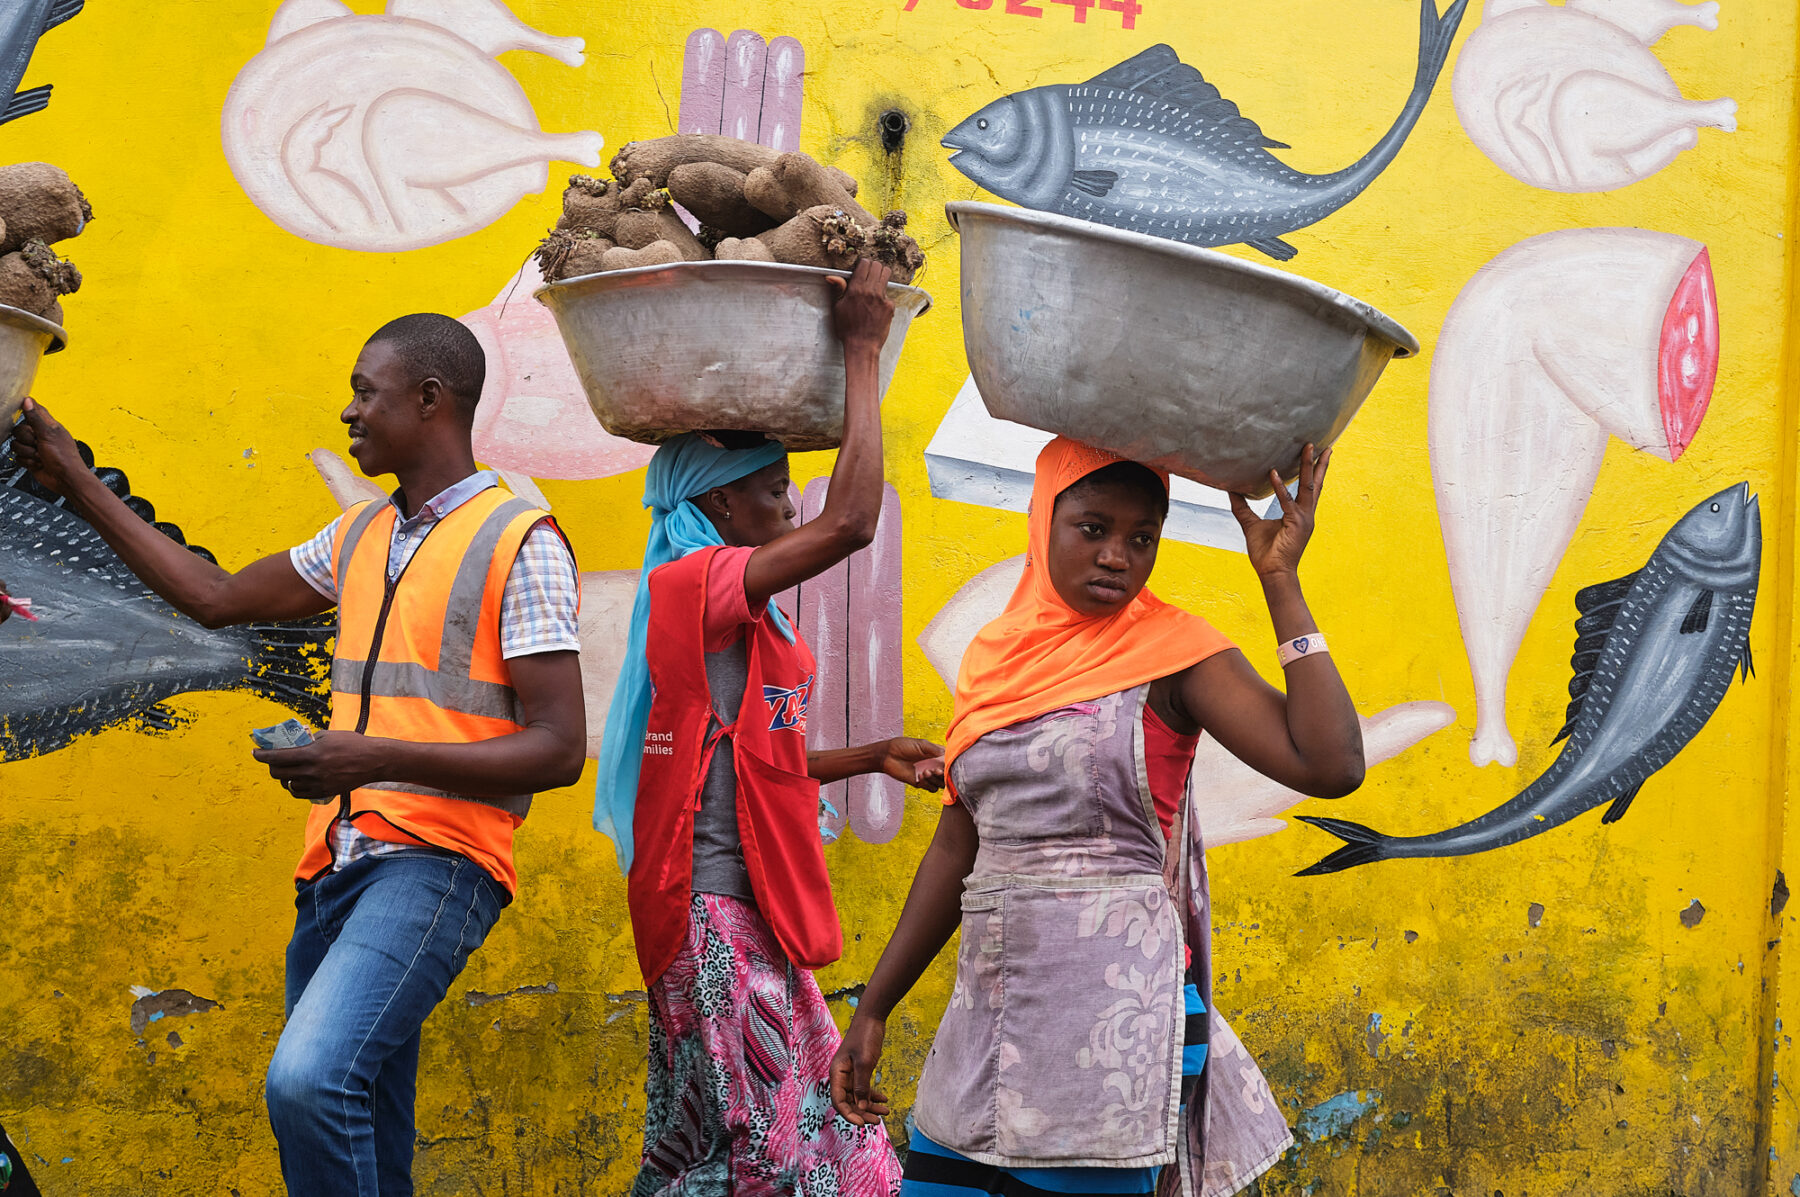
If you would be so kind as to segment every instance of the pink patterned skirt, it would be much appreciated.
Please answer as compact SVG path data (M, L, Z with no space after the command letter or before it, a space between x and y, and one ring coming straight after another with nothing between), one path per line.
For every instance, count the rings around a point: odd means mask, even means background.
M631 1197L895 1197L902 1177L897 1158L881 1126L855 1128L836 1114L830 1104L828 1070L841 1038L812 973L791 964L754 904L725 896L695 893L692 897L686 944L674 963L649 989L650 1031L644 1155Z

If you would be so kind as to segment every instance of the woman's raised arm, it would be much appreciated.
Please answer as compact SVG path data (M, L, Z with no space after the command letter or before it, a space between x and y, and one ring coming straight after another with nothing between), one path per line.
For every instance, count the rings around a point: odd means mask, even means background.
M858 262L848 285L836 277L827 280L837 295L833 310L833 331L844 347L846 386L843 435L825 504L818 517L756 549L746 566L745 587L752 611L781 592L819 575L873 540L883 497L883 454L879 404L879 358L895 310L885 291L892 274L887 266L866 257Z
M1365 771L1360 727L1353 703L1306 604L1297 575L1299 561L1313 530L1315 513L1331 455L1329 448L1315 457L1310 444L1304 450L1297 495L1291 498L1272 471L1282 512L1280 520L1257 518L1242 495L1232 494L1232 508L1245 532L1247 554L1261 581L1278 642L1284 646L1305 642L1297 657L1289 648L1285 694L1266 683L1240 652L1232 650L1208 658L1185 670L1168 697L1178 716L1214 736L1229 751L1256 770L1290 788L1320 798L1342 797L1360 786Z

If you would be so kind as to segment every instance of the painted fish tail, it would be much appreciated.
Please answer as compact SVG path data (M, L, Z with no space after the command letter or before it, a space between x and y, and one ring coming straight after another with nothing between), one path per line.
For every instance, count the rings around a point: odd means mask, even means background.
M1386 847L1393 839L1360 824L1344 820L1300 815L1298 819L1327 831L1345 841L1345 845L1294 875L1307 876L1329 874L1359 865L1387 859Z
M326 645L336 623L332 615L322 615L299 621L251 625L255 655L250 659L245 688L289 707L316 727L323 727L329 718L328 676L331 657Z
M1437 9L1436 0L1422 0L1419 57L1413 93L1421 108L1434 87L1437 78L1446 64L1468 0L1456 0L1441 15Z

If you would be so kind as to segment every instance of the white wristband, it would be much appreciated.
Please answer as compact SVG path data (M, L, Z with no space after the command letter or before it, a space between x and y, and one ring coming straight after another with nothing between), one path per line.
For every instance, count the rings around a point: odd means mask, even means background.
M1284 669L1305 656L1328 653L1328 647L1322 634L1316 632L1279 645L1277 651L1278 661Z

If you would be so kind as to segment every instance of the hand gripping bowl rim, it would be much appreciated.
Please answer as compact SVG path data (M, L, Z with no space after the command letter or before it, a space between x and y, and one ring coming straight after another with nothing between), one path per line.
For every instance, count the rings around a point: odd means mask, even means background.
M1069 217L1014 206L975 201L952 201L944 208L951 227L961 235L960 218L964 213L1010 221L1029 229L1068 233L1129 248L1140 249L1215 269L1238 273L1311 297L1352 316L1374 333L1395 346L1394 359L1417 356L1421 347L1417 338L1396 320L1367 303L1317 281L1267 265L1241 259L1212 248L1197 246Z
M68 335L65 329L54 322L30 312L8 305L0 304L0 322L48 333L53 340L44 350L45 355L59 352L67 346Z
M659 264L585 274L550 282L533 292L533 299L542 304L547 293L581 284L591 284L598 280L628 284L651 281L655 275L693 272L730 277L736 275L749 279L796 280L805 276L851 278L851 271L770 262L710 260ZM932 307L931 295L921 287L889 281L888 290L917 293L925 300L913 318L925 315Z

